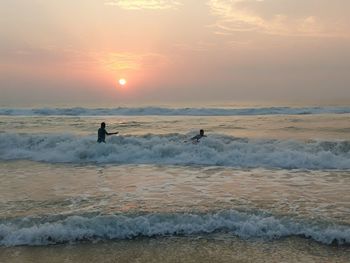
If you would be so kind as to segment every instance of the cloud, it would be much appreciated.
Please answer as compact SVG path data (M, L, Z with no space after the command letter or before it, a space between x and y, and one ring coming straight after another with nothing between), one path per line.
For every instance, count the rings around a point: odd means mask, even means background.
M216 33L220 34L229 35L236 32L254 31L267 34L282 35L329 37L349 37L348 29L349 23L341 7L336 7L338 3L334 3L324 0L313 1L315 0L302 1L298 0L282 0L278 1L266 0L210 0L208 3L211 13L217 17L216 28ZM347 6L349 4L343 0L334 0L338 2L343 2Z
M127 52L120 53L109 53L103 56L101 61L103 65L107 70L112 71L122 71L137 70L142 69L153 68L166 63L166 58L162 55L155 53L144 53L140 54Z
M130 10L149 10L168 9L172 9L176 8L181 4L177 1L171 0L111 0L104 3L107 5L117 6L123 9Z
M191 51L200 52L207 51L213 47L214 45L214 44L209 42L197 41L197 42L189 44L183 43L178 42L173 45L176 49L184 51L188 51L193 52Z
M11 65L15 65L23 67L41 67L45 68L49 65L61 66L67 68L83 68L87 65L93 64L95 62L88 53L82 51L69 48L60 47L52 45L48 46L32 46L14 45L14 47L0 48L0 55L2 58L0 65L8 66Z

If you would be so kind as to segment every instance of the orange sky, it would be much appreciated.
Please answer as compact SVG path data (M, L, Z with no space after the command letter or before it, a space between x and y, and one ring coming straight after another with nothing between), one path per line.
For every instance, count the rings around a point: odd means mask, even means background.
M60 0L12 0L0 2L0 106L16 106L34 104L89 104L104 105L167 103L206 103L212 101L290 101L339 102L348 103L350 99L350 19L348 13L350 9L350 0L211 0L207 1L189 0L184 1L176 0ZM126 78L128 83L122 88L118 83L119 78Z

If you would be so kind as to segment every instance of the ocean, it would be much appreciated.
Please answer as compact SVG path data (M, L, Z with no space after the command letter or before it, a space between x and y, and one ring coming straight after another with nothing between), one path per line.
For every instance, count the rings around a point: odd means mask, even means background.
M0 262L350 262L350 107L263 107L171 108L167 107L71 108L0 108ZM96 142L98 129L102 121L106 122L108 132L119 131L118 135L107 136L105 144ZM196 145L189 140L203 128L206 135Z

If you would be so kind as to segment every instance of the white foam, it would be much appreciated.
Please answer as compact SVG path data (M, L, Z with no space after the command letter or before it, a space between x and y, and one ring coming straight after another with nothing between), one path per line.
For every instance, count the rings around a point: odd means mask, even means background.
M287 140L259 140L241 139L223 135L212 135L204 139L197 145L182 142L189 136L179 134L132 136L121 136L108 138L108 144L97 144L95 136L79 137L67 134L46 135L34 134L16 134L0 133L0 160L13 160L22 159L55 163L104 163L127 164L155 164L178 165L200 165L256 168L257 167L293 169L350 169L350 141L312 141L306 142Z
M83 108L77 107L75 108L35 108L31 109L17 108L0 108L0 115L15 116L49 116L53 115L74 116L105 116L109 115L140 116L150 115L169 116L215 116L258 115L277 115L275 114L290 115L317 114L343 114L350 113L350 107L302 107L298 108L288 107L276 107L254 108L168 108L152 107L130 108L125 107L113 108Z
M272 216L248 214L231 210L210 214L151 214L134 216L130 215L110 215L90 217L74 216L59 220L42 221L28 218L7 222L0 223L0 245L5 246L30 245L44 245L89 240L131 239L140 236L148 237L170 235L187 235L208 234L219 231L223 231L231 233L242 238L256 238L277 239L282 237L295 236L302 236L326 244L336 243L339 244L350 244L350 226L315 224L313 225L295 221L286 218L279 219Z

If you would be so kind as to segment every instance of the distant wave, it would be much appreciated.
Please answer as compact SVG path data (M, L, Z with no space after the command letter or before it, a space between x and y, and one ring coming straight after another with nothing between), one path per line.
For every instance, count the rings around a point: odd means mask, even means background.
M299 236L312 239L323 244L335 244L346 245L350 244L350 226L321 223L307 223L294 220L290 218L277 218L271 215L243 213L232 210L213 213L200 214L180 213L165 214L159 213L153 213L142 215L111 215L85 216L79 215L62 218L47 217L43 218L30 218L14 219L0 222L0 246L37 245L44 245L83 241L122 239L130 239L141 236L143 237L189 235L207 234L222 231L244 238L252 238L277 239L290 236Z
M259 115L294 115L317 114L345 114L350 113L350 107L302 107L298 108L288 107L276 107L254 108L170 108L152 107L130 108L125 107L111 108L97 108L93 109L76 107L77 108L41 108L25 109L19 108L15 109L9 108L0 108L0 115L7 116L77 116L119 116L117 115L126 116L143 116L147 115L164 116L214 116Z
M249 168L263 167L268 168L299 169L350 169L350 141L310 141L306 142L290 140L243 139L230 136L215 134L203 139L200 143L195 145L185 141L190 136L179 134L155 135L150 134L141 136L117 136L108 138L108 144L97 144L95 136L78 137L68 134L56 134L52 135L38 134L18 134L0 133L0 160L15 160L22 159L55 163L103 163L126 164L150 164L183 165L226 166L230 167Z

